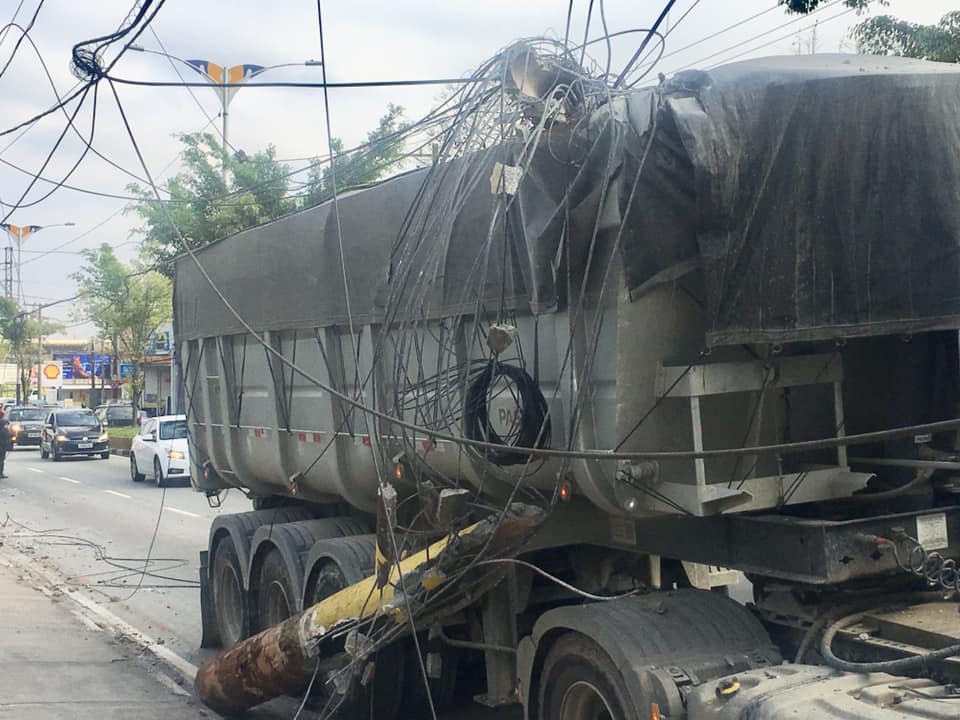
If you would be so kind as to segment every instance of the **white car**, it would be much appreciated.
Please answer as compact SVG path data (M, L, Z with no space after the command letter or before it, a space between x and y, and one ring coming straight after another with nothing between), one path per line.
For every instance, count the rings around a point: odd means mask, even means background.
M190 469L187 433L187 423L185 415L169 415L144 420L137 433L132 440L130 458L130 469L131 477L134 482L142 481L150 472L157 487L164 487L168 479L189 478Z

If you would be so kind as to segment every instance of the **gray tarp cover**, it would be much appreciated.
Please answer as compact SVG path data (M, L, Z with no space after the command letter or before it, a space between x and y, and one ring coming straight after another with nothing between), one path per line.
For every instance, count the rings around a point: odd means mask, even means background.
M442 174L418 171L343 197L340 206L351 309L357 323L384 317L399 246L417 247L409 256L437 269L422 310L434 316L464 311L477 297L543 313L563 304L561 225L569 214L572 241L569 256L574 267L588 244L602 196L606 203L601 239L618 239L630 296L638 300L648 288L695 271L701 273L711 344L770 342L904 332L957 325L960 318L960 123L960 73L956 66L892 58L819 55L758 60L674 76L658 93L639 91L618 105L617 121L580 124L584 136L570 143L551 141L582 160L582 172L540 151L523 179L506 227L490 224L496 200L488 182L495 162L512 159L498 148L452 163ZM257 330L313 327L347 322L337 231L330 202L234 235L199 252L200 261L239 313ZM177 260L175 310L178 338L189 339L241 332L243 328L223 306L187 256ZM617 231L652 126L656 129L635 199ZM651 102L660 102L655 124L651 126ZM477 273L479 260L489 263L487 273Z
M630 289L636 293L655 273L675 266L681 258L699 263L704 279L711 345L905 332L957 324L960 313L960 75L957 66L904 59L835 55L750 60L705 72L683 72L669 81L659 119L657 147L668 161L647 167L646 185L662 188L642 208L651 221L641 222L623 249ZM664 226L662 218L691 214L696 220Z

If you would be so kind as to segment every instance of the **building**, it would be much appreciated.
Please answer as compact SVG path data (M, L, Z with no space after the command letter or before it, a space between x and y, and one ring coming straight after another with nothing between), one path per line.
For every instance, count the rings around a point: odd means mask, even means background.
M148 345L144 365L144 386L141 407L156 414L167 414L173 411L175 402L172 391L173 360L172 323L166 323L152 333Z

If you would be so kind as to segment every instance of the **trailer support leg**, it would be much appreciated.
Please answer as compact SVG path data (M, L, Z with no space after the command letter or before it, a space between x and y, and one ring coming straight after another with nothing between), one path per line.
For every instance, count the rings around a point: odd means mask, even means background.
M481 616L484 644L501 647L516 648L518 644L515 611L514 611L516 592L515 574L511 572L495 587L486 596L482 605ZM517 679L515 655L499 651L485 650L487 693L475 697L476 702L488 707L497 707L518 702L516 691Z

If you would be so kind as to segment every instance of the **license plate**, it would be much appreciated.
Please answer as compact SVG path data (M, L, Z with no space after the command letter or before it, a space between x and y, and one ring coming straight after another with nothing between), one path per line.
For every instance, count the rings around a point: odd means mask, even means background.
M80 449L89 449L93 447L93 443L91 442L81 442L77 444L79 450Z
M28 433L27 436L29 438L38 438L40 437L40 433Z

